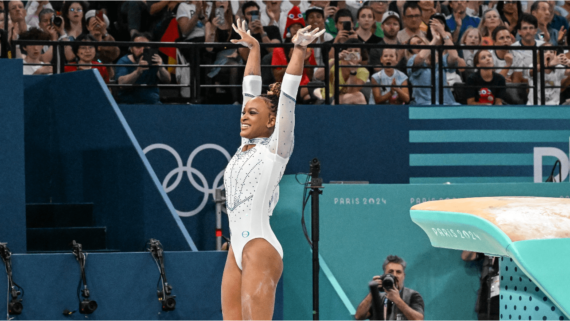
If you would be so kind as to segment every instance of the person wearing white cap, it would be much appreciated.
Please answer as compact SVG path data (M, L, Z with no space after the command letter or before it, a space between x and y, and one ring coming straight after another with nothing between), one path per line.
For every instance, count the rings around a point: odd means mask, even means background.
M114 37L107 33L107 29L110 24L110 22L106 14L95 10L89 10L85 15L87 29L92 36L98 41L115 41ZM111 63L119 57L120 53L119 47L113 46L99 46L97 49L97 59L101 60L102 63ZM113 69L108 67L108 69L111 79L114 74Z

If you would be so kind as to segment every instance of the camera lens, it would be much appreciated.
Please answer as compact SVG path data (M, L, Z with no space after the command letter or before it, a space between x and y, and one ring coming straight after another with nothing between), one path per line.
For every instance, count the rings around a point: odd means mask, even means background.
M386 275L382 281L382 286L386 292L387 291L390 290L394 288L394 280L393 276L388 274L389 275Z

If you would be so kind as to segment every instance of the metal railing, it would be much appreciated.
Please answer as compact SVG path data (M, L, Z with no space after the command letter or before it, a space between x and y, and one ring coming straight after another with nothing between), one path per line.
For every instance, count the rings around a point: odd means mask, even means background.
M342 65L339 58L340 52L348 47L366 49L393 49L402 50L425 49L430 50L430 62L428 66L413 66L414 69L422 68L431 70L431 84L427 85L410 84L410 88L431 88L431 104L444 104L444 88L454 88L443 83L445 70L458 69L472 70L483 69L513 69L520 70L531 69L533 82L533 101L538 102L538 92L537 87L540 83L540 104L544 105L546 101L545 92L545 72L538 72L537 63L532 63L532 67L528 66L502 67L491 67L483 68L466 66L462 67L453 66L443 67L442 61L446 50L484 50L532 51L532 62L539 60L544 62L544 51L551 50L570 49L568 46L530 47L524 46L515 47L511 46L457 46L401 45L377 44L349 44L322 43L309 45L310 48L320 48L323 61L322 65L310 66L316 68L324 68L325 103L331 104L330 86L330 69L328 55L329 51L333 49L334 68L338 76L340 72L340 68L349 68L354 66ZM164 67L189 68L190 74L190 84L159 84L155 85L133 84L109 84L109 87L168 87L180 88L189 87L191 100L194 104L201 102L201 88L239 88L242 84L230 85L204 84L198 71L201 68L237 68L244 69L246 65L221 65L202 63L200 52L206 48L238 49L244 47L239 45L230 43L202 43L180 42L140 42L135 44L153 48L167 48L188 49L190 58L187 64L172 64L152 65L152 67ZM78 42L60 41L47 41L17 40L11 44L20 46L33 45L54 46L54 54L62 55L66 46L79 46ZM340 87L404 87L406 86L364 84L360 85L340 84L339 77L334 76L334 103L338 104L340 100ZM134 46L134 42L120 41L114 42L102 41L88 43L94 46L127 47ZM52 59L52 65L56 74L62 73L68 63L63 59L64 65L58 64L58 59ZM261 44L261 48L292 48L293 44L275 44ZM104 63L96 66L115 67L125 66L138 68L139 64L120 65L112 63L108 64ZM261 65L261 68L283 68L287 66ZM382 65L358 65L358 67L369 68L378 68ZM322 88L323 86L311 84L301 87L312 88ZM89 64L74 64L72 66L92 66ZM562 88L562 86L549 86L549 88ZM464 88L472 88L476 86L464 86ZM270 84L264 84L265 88ZM81 42L83 46L88 45ZM369 97L365 97L367 101Z

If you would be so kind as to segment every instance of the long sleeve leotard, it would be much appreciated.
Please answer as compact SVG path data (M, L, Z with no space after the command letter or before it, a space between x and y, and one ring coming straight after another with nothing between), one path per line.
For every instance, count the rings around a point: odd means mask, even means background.
M226 203L229 220L232 247L238 267L242 269L242 257L243 249L250 240L260 238L267 240L283 258L283 250L268 222L279 197L279 184L294 147L295 99L300 82L302 77L286 74L283 79L278 105L275 128L271 137L250 139L242 138L241 144L236 153L230 161L224 173L224 182L226 193ZM261 76L245 76L243 82L243 100L242 113L249 100L261 95ZM256 145L243 153L243 147L247 145Z

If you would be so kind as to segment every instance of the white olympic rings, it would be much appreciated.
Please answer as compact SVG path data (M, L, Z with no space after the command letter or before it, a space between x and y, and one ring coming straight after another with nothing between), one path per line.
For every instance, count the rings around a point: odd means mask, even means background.
M166 193L173 191L179 184L184 173L187 172L187 175L192 186L204 194L201 204L194 210L186 212L176 210L179 216L186 217L192 216L200 212L205 206L208 200L210 194L214 197L215 190L223 187L218 185L224 174L224 169L217 175L211 188L210 188L204 175L199 171L191 166L194 159L199 152L208 149L212 149L220 151L226 158L229 163L231 158L229 153L222 147L216 144L204 144L195 149L189 156L186 167L183 164L180 155L171 147L165 144L151 144L142 151L146 154L155 149L162 149L171 153L175 158L178 167L169 172L163 181L162 185ZM202 186L198 185L192 174L196 175L200 179ZM170 185L167 184L174 175L177 175L175 181Z

